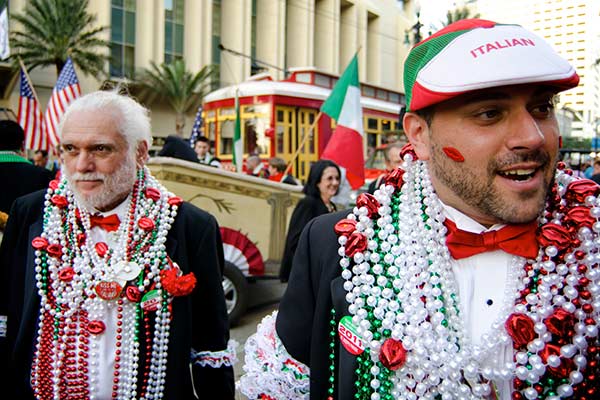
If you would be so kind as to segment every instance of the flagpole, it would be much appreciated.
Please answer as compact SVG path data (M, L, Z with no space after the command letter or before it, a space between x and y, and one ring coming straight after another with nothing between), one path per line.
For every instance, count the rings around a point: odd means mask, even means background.
M31 79L25 66L19 55L18 58L17 56L20 65L29 83L33 94L35 99L40 105L39 100Z
M319 121L323 113L322 111L319 111L314 121L311 125L308 130L304 135L293 156L290 161L287 165L286 169L284 172L284 176L288 174L291 170L292 166L306 142L308 138L310 133L315 129L316 125Z

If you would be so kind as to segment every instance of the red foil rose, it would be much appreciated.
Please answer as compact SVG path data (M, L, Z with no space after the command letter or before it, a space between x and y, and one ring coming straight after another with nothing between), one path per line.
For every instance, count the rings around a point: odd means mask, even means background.
M505 327L507 332L512 339L515 348L519 348L525 346L535 338L534 321L527 315L519 313L512 313L505 322Z
M156 202L157 201L159 200L161 195L160 191L155 188L149 187L145 189L145 196L150 199L151 199Z
M50 181L49 186L52 190L54 190L58 189L59 185L59 184L58 180L55 179Z
M556 224L549 223L541 227L538 233L538 241L542 247L552 246L550 245L557 247L560 251L568 248L571 243L572 239L567 228Z
M177 196L173 196L168 199L168 204L174 206L179 206L183 203L183 199Z
M78 245L79 246L83 246L85 244L86 236L84 233L79 233L76 238Z
M75 270L71 267L66 267L61 269L58 273L58 278L63 281L68 282L70 282L73 278L75 274Z
M66 197L58 195L55 195L51 197L50 202L54 205L62 209L63 209L68 205L68 201Z
M400 155L403 160L405 156L405 155L410 154L412 155L413 160L417 160L418 158L415 151L413 145L410 143L408 143L404 145L400 151Z
M137 287L135 286L128 286L125 290L125 295L130 302L136 303L140 301L141 297L141 293Z
M349 257L353 257L356 253L364 251L367 247L367 240L366 236L361 233L355 232L348 237L347 242L345 246L345 254Z
M351 219L343 219L339 221L338 221L334 227L334 229L335 233L339 236L345 236L347 237L353 233L356 229L356 221Z
M564 220L566 225L576 227L585 226L591 228L596 221L596 218L592 217L590 213L590 208L583 206L575 206L569 210L565 216Z
M383 179L386 184L391 185L398 188L402 186L403 182L403 176L405 172L405 171L399 168L396 168L390 172L386 175L385 175Z
M359 195L356 201L356 206L360 208L361 207L365 207L368 211L368 215L371 219L373 216L378 214L378 208L381 206L374 196L368 193L363 193Z
M195 276L192 272L178 277L178 269L173 268L168 270L164 270L160 272L162 286L167 292L173 296L185 296L190 294L193 290L196 284L196 280Z
M584 203L586 197L591 196L597 196L600 192L600 187L594 181L586 179L582 179L580 180L576 180L572 182L567 186L567 190L564 197L566 198L567 202L571 203L575 202L580 203Z
M401 342L390 338L389 338L384 341L380 351L379 359L386 368L390 370L396 370L400 368L405 364L406 360L406 351Z
M55 258L60 258L63 254L62 250L62 246L59 244L51 244L46 247L47 254Z
M48 246L48 242L45 238L38 236L32 240L32 247L37 250L44 250Z
M138 222L138 226L142 229L146 231L150 231L154 229L155 225L154 221L151 219L147 217L141 217Z
M574 314L569 312L562 308L559 308L554 311L552 315L544 319L544 323L549 331L553 334L563 338L572 336L574 333L575 318Z
M108 251L108 245L104 242L99 242L95 244L95 249L99 257L104 257Z
M568 378L571 372L576 369L573 360L568 358L561 357L560 349L560 346L552 344L547 344L545 348L540 352L540 356L545 364L549 356L553 355L558 356L561 358L561 363L556 367L548 366L548 368L553 375L558 378Z

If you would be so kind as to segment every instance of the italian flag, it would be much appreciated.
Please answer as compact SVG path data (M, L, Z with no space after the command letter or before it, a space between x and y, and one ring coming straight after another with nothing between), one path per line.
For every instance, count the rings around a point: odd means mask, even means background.
M240 90L236 89L235 100L235 114L236 116L235 121L233 141L233 163L236 168L236 172L242 172L243 164L243 144L241 134L241 121L240 114L239 95L239 91Z
M326 114L337 122L337 126L324 151L321 158L334 161L341 167L345 168L348 181L354 190L363 185L365 180L364 171L363 139L362 108L360 102L361 97L358 74L358 59L356 54L334 87L330 95L322 106L321 111Z

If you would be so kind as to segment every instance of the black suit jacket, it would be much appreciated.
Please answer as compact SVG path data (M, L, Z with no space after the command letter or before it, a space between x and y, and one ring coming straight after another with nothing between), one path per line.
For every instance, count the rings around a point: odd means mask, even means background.
M219 351L225 349L229 338L227 313L222 288L223 251L219 230L215 219L209 214L188 203L183 203L168 235L166 244L168 256L181 267L183 273L193 272L198 280L192 295L175 298L172 303L172 316L164 396L165 400L195 399L194 388L199 399L234 399L233 371L231 367L213 368L195 365L190 369L190 353L192 348L197 351ZM11 363L11 376L0 374L0 379L11 379L1 383L3 390L8 389L13 398L26 399L32 398L29 375L34 348L39 306L39 298L35 284L34 257L31 240L41 234L42 226L44 190L16 199L0 250L0 315L8 315L8 330L6 338L0 338L3 359ZM141 359L140 372L146 360Z
M328 399L329 377L330 310L334 306L336 313L336 325L343 316L349 315L339 261L337 236L334 231L334 224L349 214L348 210L317 217L309 222L302 233L293 261L294 265L286 291L280 303L276 326L276 331L290 355L310 367L310 399ZM338 345L335 349L336 359L335 391L334 400L350 400L354 398L356 358L346 351L337 340Z
M16 198L36 191L47 187L52 177L51 172L45 169L25 162L11 163L4 162L0 164L0 181L2 185L2 189L0 192L0 211L7 213L10 211L12 204Z
M282 282L287 282L289 278L292 267L292 263L299 239L302 231L309 221L318 216L328 213L329 211L327 207L320 198L310 196L306 196L298 202L292 214L289 225L280 270L280 278Z

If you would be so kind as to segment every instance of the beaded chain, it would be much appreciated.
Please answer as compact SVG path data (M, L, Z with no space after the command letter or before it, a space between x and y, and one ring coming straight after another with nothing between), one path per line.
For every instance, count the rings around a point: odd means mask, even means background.
M97 360L100 355L94 339L105 332L106 307L116 310L116 344L112 385L112 399L136 399L140 392L140 399L161 399L165 380L170 324L170 296L161 287L160 272L169 266L165 245L168 232L175 219L181 200L171 194L144 168L138 170L136 182L130 196L126 220L121 223L115 236L117 240L110 246L103 242L95 243L91 237L90 216L87 210L79 205L66 179L59 182L53 181L45 196L44 227L41 236L34 239L37 288L41 300L36 349L31 372L31 384L37 399L90 399L96 391L99 373ZM143 382L138 382L138 368L143 365ZM144 332L145 343L138 342L141 328Z
M484 399L499 393L495 383L510 382L513 388L512 399L557 399L562 398L593 399L599 393L595 380L599 378L600 270L597 265L600 260L600 188L590 181L578 180L560 165L549 198L549 204L539 220L538 237L541 247L538 258L529 260L514 255L509 266L503 305L497 318L477 346L472 342L461 318L458 289L445 239L443 208L431 185L426 163L416 160L408 153L396 184L386 183L370 197L359 198L353 213L338 223L340 263L348 307L357 333L367 345L357 359L355 399L376 400L436 398ZM515 358L495 367L484 366L486 360L512 344Z

